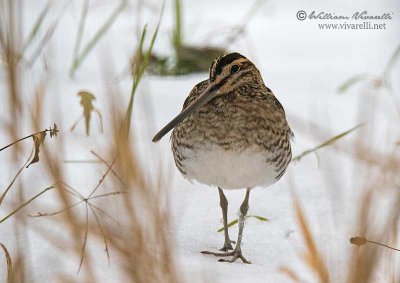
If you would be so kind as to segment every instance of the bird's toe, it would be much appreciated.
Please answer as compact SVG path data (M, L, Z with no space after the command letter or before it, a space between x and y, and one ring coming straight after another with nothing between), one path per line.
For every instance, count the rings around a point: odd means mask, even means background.
M223 244L225 245L219 250L222 251L228 252L229 250L233 250L232 241L227 241Z
M250 264L251 264L251 261L247 260L243 255L241 251L233 251L232 253L231 251L232 257L231 259L220 259L217 261L221 262L225 262L232 263L236 261L237 259L241 259L243 263Z
M217 261L222 262L234 263L237 259L241 259L243 263L250 264L251 264L251 261L247 260L243 255L241 251L242 250L233 250L233 251L222 253L216 252L202 251L201 253L205 254L212 255L219 257L227 257L232 256L232 258L230 259L220 259Z

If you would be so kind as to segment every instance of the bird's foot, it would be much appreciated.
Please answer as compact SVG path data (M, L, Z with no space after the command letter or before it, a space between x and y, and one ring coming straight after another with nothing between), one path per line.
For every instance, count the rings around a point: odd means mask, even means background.
M215 252L203 251L201 252L204 254L213 255L219 257L227 257L232 256L232 258L230 259L220 259L217 261L222 262L234 263L237 259L241 259L243 263L250 264L252 263L244 257L241 250L240 249L236 249L230 252L222 253Z
M232 240L229 239L225 240L224 246L219 250L222 251L228 252L229 250L233 250L232 243L234 244L237 242L233 241L230 241Z

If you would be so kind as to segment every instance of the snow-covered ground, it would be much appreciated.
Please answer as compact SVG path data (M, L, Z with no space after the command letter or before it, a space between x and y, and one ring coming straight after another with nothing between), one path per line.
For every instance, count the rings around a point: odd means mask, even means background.
M305 282L315 282L315 278L305 265L302 257L305 247L295 216L290 190L294 189L304 209L309 224L321 253L325 256L333 282L345 282L349 254L356 247L349 245L349 238L354 236L357 212L361 201L362 189L366 183L363 168L348 155L329 147L321 150L317 158L313 154L290 166L287 173L277 184L265 189L256 189L251 192L249 214L267 217L270 222L261 222L253 218L248 219L244 230L243 254L252 261L253 265L217 263L217 258L200 254L201 250L216 250L223 245L223 234L216 231L221 225L221 215L217 190L200 184L191 184L182 177L174 166L168 136L155 145L151 141L152 135L180 111L185 98L196 83L206 78L207 73L180 77L166 77L146 76L139 86L134 106L133 131L141 162L149 179L161 164L171 184L170 196L173 242L171 248L176 256L179 272L187 282L291 282L279 269L284 266L294 268ZM400 2L394 0L374 1L337 1L333 4L325 4L315 1L279 1L271 0L262 5L247 26L245 34L228 48L249 57L259 68L268 87L272 89L286 110L289 122L296 136L293 146L294 156L332 136L363 122L368 122L369 116L359 116L359 104L369 95L365 84L357 84L344 94L338 94L337 89L342 82L354 75L367 73L379 75L399 43L400 25ZM68 76L81 6L80 1L71 1L69 5L57 4L52 17L62 17L52 38L43 53L50 66L47 74L43 77L43 61L39 60L21 86L27 108L33 107L33 88L46 77L47 112L43 119L43 128L57 122L66 145L62 159L72 160L91 159L90 150L101 152L108 147L106 135L111 133L110 118L103 114L105 132L100 134L95 122L92 123L92 136L86 137L81 123L72 133L69 128L82 112L76 92L82 89L89 90L97 96L95 104L102 112L107 113L107 85L118 84L120 96L112 99L128 101L132 81L128 76L118 82L106 75L122 73L128 64L137 40L135 36L137 19L134 2L121 15L106 35L89 55L72 81ZM252 4L247 1L187 1L183 0L185 41L192 44L217 44L222 42L226 31L240 23ZM57 274L66 272L78 281L83 280L82 273L75 275L80 258L67 256L43 239L32 231L21 245L28 247L32 272L28 279L32 282L53 282L58 278ZM323 20L298 20L295 15L300 9L309 13L314 10L348 15L365 10L370 14L391 13L393 20L380 20L386 23L386 30L322 30L317 27ZM399 117L390 96L380 93L375 105L378 114L374 121L379 125L369 137L376 144L386 145L400 140ZM67 166L67 178L72 186L88 191L97 183L105 168L100 165L75 164ZM173 24L172 1L167 1L154 51L166 55L172 53L170 45ZM109 267L100 242L88 246L98 263L99 281L104 282L118 282L120 278L113 267L113 250ZM101 0L92 2L84 38L85 43L116 3ZM21 178L33 188L24 194L27 198L50 184L39 162L25 171ZM21 165L7 162L11 152L0 152L0 189L5 188ZM11 220L0 224L0 240L14 253L16 228ZM228 191L227 195L229 203L229 219L235 218L245 191ZM25 2L24 20L27 27L32 23L45 1ZM141 19L142 23L149 23L150 35L155 26L159 12L159 3L153 0L154 11L146 10ZM33 204L24 209L20 214L34 214L40 206L55 207L51 193L40 198L41 205ZM27 218L27 227L41 225L53 230L54 222L41 218ZM399 66L393 71L393 88L400 108ZM0 98L0 120L8 120L5 99ZM5 203L0 210L0 217L5 216L16 204ZM0 72L0 89L5 91L5 72ZM10 143L8 135L0 134L0 145ZM0 280L5 280L3 262L0 266ZM359 137L359 132L345 138L347 142ZM233 226L230 231L231 238L236 238L237 228ZM31 130L27 114L26 132L19 130L21 135ZM382 268L376 279L383 278L386 269ZM390 127L393 131L390 136L385 135ZM16 195L16 190L10 193L10 198ZM324 129L321 135L316 128ZM384 153L386 148L377 146ZM94 170L85 170L92 165ZM382 216L386 213L382 205Z

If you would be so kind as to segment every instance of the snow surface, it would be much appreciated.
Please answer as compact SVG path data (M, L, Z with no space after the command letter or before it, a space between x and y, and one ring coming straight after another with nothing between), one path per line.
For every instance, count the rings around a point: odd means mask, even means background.
M294 214L290 188L295 188L319 248L328 260L327 264L334 282L343 282L347 275L342 271L348 263L347 259L353 248L347 240L354 235L356 216L365 179L363 168L348 155L330 148L321 149L318 161L312 154L296 164L291 164L285 176L276 184L266 189L258 189L251 192L249 214L266 216L270 221L265 223L249 217L245 227L243 245L244 255L252 261L253 265L217 263L217 258L200 254L201 250L216 250L223 245L223 234L215 232L220 226L221 215L217 190L200 184L191 184L181 176L173 163L168 136L156 144L151 143L152 135L179 112L190 89L198 82L206 78L207 74L179 77L146 76L138 90L134 106L133 128L140 159L149 178L160 163L172 182L170 195L174 252L180 272L187 282L291 282L278 268L285 266L293 268L307 282L315 282L313 275L304 265L301 257L305 248ZM293 146L294 156L335 134L350 128L369 118L358 116L360 101L366 98L365 84L357 85L341 96L337 92L338 86L352 75L363 73L380 74L399 41L400 28L399 21L400 2L394 0L374 1L336 1L330 4L323 4L319 1L271 1L262 6L247 26L245 35L229 48L250 57L259 68L268 87L272 89L285 108L289 122L296 136ZM43 118L43 128L57 122L67 144L61 159L91 159L90 148L100 152L108 146L105 136L111 132L110 120L105 116L105 133L100 136L96 123L92 123L92 136L87 139L81 123L73 133L68 129L81 113L77 92L83 88L97 95L96 106L106 113L108 99L106 86L116 82L107 75L124 72L137 41L135 34L137 19L133 2L124 12L79 69L74 80L68 78L81 2L72 0L67 6L58 3L52 17L62 17L54 36L45 50L45 56L50 63L46 81L47 102L50 110ZM247 1L191 1L184 1L185 40L193 44L205 43L217 44L223 41L220 35L239 23L251 6ZM75 275L79 260L76 256L64 257L62 242L55 248L41 236L32 231L20 244L26 247L31 266L30 282L52 282L58 278L58 274L66 272L78 281L83 281L82 273ZM320 30L315 22L296 20L296 13L300 10L332 11L338 14L362 10L378 14L386 12L393 12L393 19L387 21L387 30L327 31ZM379 145L400 139L398 123L399 117L389 96L384 94L375 100L379 115L375 119L380 125L370 138ZM97 183L105 168L100 165L90 174L86 164L66 166L70 185L87 190ZM121 280L112 265L108 267L101 242L88 245L98 264L96 268L101 282L117 282ZM155 49L158 53L171 54L170 44L173 22L171 1L167 1L159 37ZM50 184L41 163L23 173L22 179L32 187L25 194L26 199ZM92 34L116 3L105 1L92 1L86 34ZM38 61L22 86L26 104L33 106L33 88L43 80L43 61ZM5 188L20 165L8 163L12 151L0 152L0 188ZM16 255L15 235L19 232L11 220L0 224L0 240ZM46 1L25 2L24 19L26 27L32 23ZM228 191L229 219L234 219L244 195L244 191ZM61 228L46 219L28 218L26 226L40 226L66 238ZM33 204L25 209L20 214L33 214L41 207L56 208L51 193L40 199L41 205ZM131 83L130 77L125 77L117 84L122 97L111 98L128 101ZM144 13L141 22L149 24L151 34L157 20L159 9ZM0 120L7 121L7 102L1 97ZM15 203L5 203L0 209L0 216L4 216L15 207ZM10 143L8 135L0 134L0 145ZM315 136L316 125L327 131L323 136ZM20 129L18 133L31 133L31 125L27 121L25 129ZM4 90L5 73L0 73L0 89ZM230 228L231 238L236 239L237 227ZM0 280L5 280L4 269L1 265ZM390 136L385 135L389 127L395 129ZM18 194L16 189L9 194L10 199ZM110 201L109 206L118 206L118 201ZM397 79L393 86L398 92L399 86ZM345 137L349 141L360 135ZM152 7L158 7L158 2L153 1Z

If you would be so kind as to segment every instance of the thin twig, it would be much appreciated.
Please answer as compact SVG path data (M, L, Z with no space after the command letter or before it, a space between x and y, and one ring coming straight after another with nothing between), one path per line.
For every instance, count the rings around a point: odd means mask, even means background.
M65 160L62 162L67 163L86 163L90 164L95 163L102 163L101 161L97 160Z
M0 151L2 151L7 148L14 145L15 144L19 142L32 137L36 135L41 133L45 133L51 131L48 129L44 129L46 130L40 131L38 132L27 136L17 140L0 149Z
M89 202L87 203L89 206L95 218L95 220L97 223L101 234L103 238L103 241L105 246L105 250L107 257L108 263L110 266L110 258L108 246L107 240L107 236L104 230L101 222L97 214L94 210Z
M97 206L92 203L90 203L91 206L96 209L100 212L102 213L111 220L115 222L116 224L120 225L120 222L111 216L104 210Z
M237 27L235 32L225 39L225 45L227 46L233 43L236 39L239 36L244 32L247 25L256 12L259 11L263 1L264 2L266 1L264 0L256 0L249 11L247 13L242 20L242 24Z
M90 197L88 197L88 200L93 200L93 199L105 197L115 195L123 194L127 194L127 192L117 191L113 192L103 194Z
M77 125L84 117L83 114L81 117L76 120L73 124L70 129L70 131L73 131Z
M83 200L86 199L83 195L78 192L80 191L78 191L64 182L60 181L62 182L59 183L63 185L72 191L76 193L76 196L77 194L79 198ZM67 189L66 191L68 191Z
M367 240L368 243L370 243L382 246L396 251L400 251L400 249L398 249L388 246L388 245L376 242Z
M99 181L99 183L97 185L92 191L87 198L89 199L96 191L100 186L110 171L116 160L116 158L114 158L114 160L112 162L110 167L108 167L107 171L105 173Z
M85 200L85 198L83 198L83 196L79 194L77 194L77 191L68 189L63 189L64 191L68 193L74 197L75 197L81 200Z
M42 217L53 216L61 213L78 205L86 201L82 200L71 205L67 206L64 208L58 211L50 213L44 213L38 212L38 214L34 215L28 215L31 217Z
M125 186L124 182L122 180L115 171L116 170L112 169L109 163L99 155L95 152L91 150L90 152L95 156L109 168L111 169L111 171L114 175L120 182L123 186Z
M95 107L93 111L98 115L98 117L100 126L100 130L102 134L104 130L103 129L103 125L101 112L97 109Z
M87 204L85 205L86 217L85 232L84 239L81 251L81 257L80 262L77 273L79 273L82 265L83 263L85 250L88 236L89 216L88 210L88 206Z

